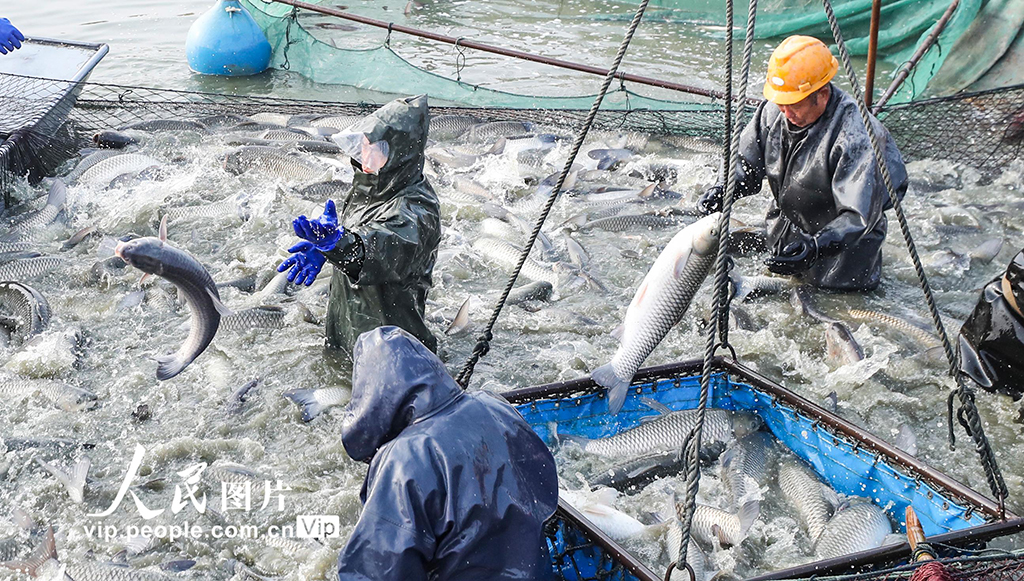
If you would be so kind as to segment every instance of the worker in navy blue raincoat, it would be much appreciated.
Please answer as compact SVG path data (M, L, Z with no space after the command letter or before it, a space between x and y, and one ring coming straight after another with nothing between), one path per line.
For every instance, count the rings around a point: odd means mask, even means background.
M557 504L557 478L553 457L540 438L508 403L487 393L464 393L447 372L441 361L410 334L396 327L383 327L361 334L354 349L352 397L342 429L342 444L353 459L370 463L361 494L364 510L338 560L339 580L529 580L549 578L552 570L542 523L553 514Z

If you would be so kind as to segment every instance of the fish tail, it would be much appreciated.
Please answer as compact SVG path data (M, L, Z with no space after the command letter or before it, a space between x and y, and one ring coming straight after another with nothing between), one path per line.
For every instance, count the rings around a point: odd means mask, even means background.
M84 457L76 463L69 473L63 471L44 461L37 458L36 462L60 481L66 487L73 502L78 503L82 503L84 496L84 488L88 471L91 465L91 461L88 457Z
M591 440L584 437L567 434L557 434L556 432L556 437L559 443L566 442L570 442L575 443L582 448L586 446Z
M754 500L744 504L737 513L737 517L739 521L739 538L735 539L737 543L745 538L750 528L757 519L760 512L760 505L759 501Z
M591 376L594 382L609 389L609 412L615 414L619 412L623 406L631 378L627 379L620 378L616 373L611 362L594 370Z
M0 565L13 570L28 574L33 577L38 576L38 571L42 565L51 559L57 560L54 535L52 527L48 527L47 532L43 540L25 560L13 560L0 563Z
M163 381L174 377L180 373L190 362L179 358L177 354L157 357L155 359L158 365L156 374L158 380Z
M67 191L65 183L60 178L56 178L53 182L49 190L48 197L46 205L59 208L65 204Z
M315 390L309 389L292 389L284 392L282 395L298 405L302 406L302 417L303 421L307 422L311 421L322 413L326 408L316 399Z

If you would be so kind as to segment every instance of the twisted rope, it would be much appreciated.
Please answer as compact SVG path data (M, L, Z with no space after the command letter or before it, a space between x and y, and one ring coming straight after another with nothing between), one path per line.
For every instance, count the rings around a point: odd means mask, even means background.
M456 379L463 389L467 388L477 362L489 349L493 328L529 254L570 172L572 166L596 117L603 99L616 75L622 60L647 7L649 0L642 0L619 48L613 63L608 71L582 128L575 140L570 153L555 185L552 190L496 306L470 357L465 364Z
M704 356L701 378L701 390L698 405L698 420L684 443L687 470L685 506L681 515L677 515L681 522L682 535L676 565L677 570L685 566L700 477L699 452L708 401L712 362L716 348L715 340L720 325L728 326L727 314L723 323L723 316L714 316L715 322L709 329ZM727 184L719 224L719 245L716 260L716 272L714 300L714 312L718 314L727 307L728 295L728 249L727 240L732 208L735 200L736 180L735 168L738 163L739 142L742 131L741 114L733 119L728 161L726 165ZM738 94L744 97L747 93L749 72L753 47L757 5L757 0L750 0L746 27ZM727 0L727 12L731 13L733 0ZM728 24L731 31L732 24L731 19ZM731 63L731 50L728 54Z
M985 435L980 415L974 402L973 392L957 374L958 363L940 316L929 284L914 243L900 200L895 191L880 141L871 123L869 114L837 20L829 0L823 0L823 5L847 75L874 153L874 157L890 199L935 327L950 367L950 372L958 386L956 392L961 404L958 414L965 419L968 433L973 440L985 472L989 487L999 503L1002 511L1007 492L1006 485L990 444ZM951 447L954 443L952 427L950 427ZM952 425L952 416L948 420Z

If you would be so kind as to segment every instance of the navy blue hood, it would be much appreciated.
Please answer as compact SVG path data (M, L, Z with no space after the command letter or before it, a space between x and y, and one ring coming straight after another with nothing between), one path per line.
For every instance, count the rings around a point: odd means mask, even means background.
M378 328L360 335L354 348L353 361L352 396L347 408L349 414L342 425L342 441L348 455L357 461L368 462L380 448L392 440L408 426L448 406L462 395L462 391L449 374L441 361L417 339L398 327L391 326Z

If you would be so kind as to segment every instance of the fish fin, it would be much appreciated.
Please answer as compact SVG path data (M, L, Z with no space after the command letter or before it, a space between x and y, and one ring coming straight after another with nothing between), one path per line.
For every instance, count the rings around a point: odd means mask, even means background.
M820 483L822 496L833 508L837 512L844 503L840 498L837 492L825 483Z
M506 137L500 137L494 144L486 153L488 155L499 155L503 153L507 143Z
M19 507L14 507L12 510L12 518L16 525L23 530L30 531L35 528L35 523L29 514Z
M610 336L617 340L621 342L625 329L625 324L620 324L611 331Z
M673 270L673 274L675 278L679 278L684 272L690 256L690 252L684 252L679 255L676 260L674 266Z
M161 241L166 242L167 238L167 222L168 218L166 214L162 218L159 227L158 232L158 236Z
M139 283L138 282L140 288L149 280L153 277L152 273L144 273L142 277L140 278Z
M562 441L574 443L578 445L582 448L586 446L591 440L587 438L579 436L568 434L558 434L556 432L559 443L564 442Z
M917 438L910 426L906 424L901 424L899 427L899 432L895 440L894 445L898 448L906 452L912 456L916 455L917 451Z
M156 374L158 380L166 380L174 377L180 373L189 364L177 357L177 354L170 354L172 355L160 356L154 358L158 365Z
M36 458L36 462L42 467L49 472L60 482L66 487L73 502L77 504L82 503L84 495L84 487L87 473L91 465L91 461L86 457L81 458L72 469L70 474L57 468L45 461Z
M445 335L452 335L460 332L466 329L470 323L469 312L469 307L470 299L468 296L461 306L449 327L445 331Z
M617 376L612 363L609 363L594 370L591 375L594 382L604 387L608 388L609 408L609 413L614 414L618 413L621 409L624 403L627 393L628 388L632 378L627 379L623 379Z
M112 556L111 559L110 564L123 567L127 567L129 565L127 559L127 549L123 549Z
M592 493L595 498L602 503L609 506L613 506L619 495L618 491L616 489L608 487L602 487L593 491Z
M210 298L216 311L223 317L234 315L236 313L223 304L215 292L207 287L206 291Z
M0 563L4 567L21 572L26 573L33 577L37 577L39 568L45 563L51 559L57 560L57 555L53 530L52 526L47 528L47 531L42 541L26 559L7 561ZM61 576L63 580L63 573Z
M734 460L738 453L738 448L733 447L728 449L724 452L720 458L721 463L721 467L724 469L729 468Z
M834 414L838 412L838 397L837 393L834 389L826 396L825 401L827 405L826 409Z
M50 187L46 204L53 207L59 208L65 204L67 191L66 189L66 185L63 180L59 178L55 178Z
M734 541L738 543L747 536L748 531L759 516L760 512L760 503L755 499L744 504L737 513L739 521L739 538Z
M129 536L125 544L126 550L133 555L137 555L143 552L148 548L152 538L142 535L135 535L130 537Z
M596 169L603 170L607 170L613 166L614 166L617 160L609 156L600 158Z
M302 406L302 420L308 423L318 416L326 409L315 397L315 390L309 389L293 389L284 391L282 395L293 402Z
M658 184L659 183L655 182L647 186L639 192L638 197L645 200L650 199L653 195L657 188Z
M666 415L671 413L674 411L672 409L658 401L648 397L642 397L639 401L646 406L658 412L662 415Z
M159 565L161 570L171 572L182 572L191 569L196 563L196 561L189 559L179 559L166 562Z
M731 548L735 543L724 531L721 526L717 524L713 524L711 528L712 537L716 537L720 545L724 549Z

